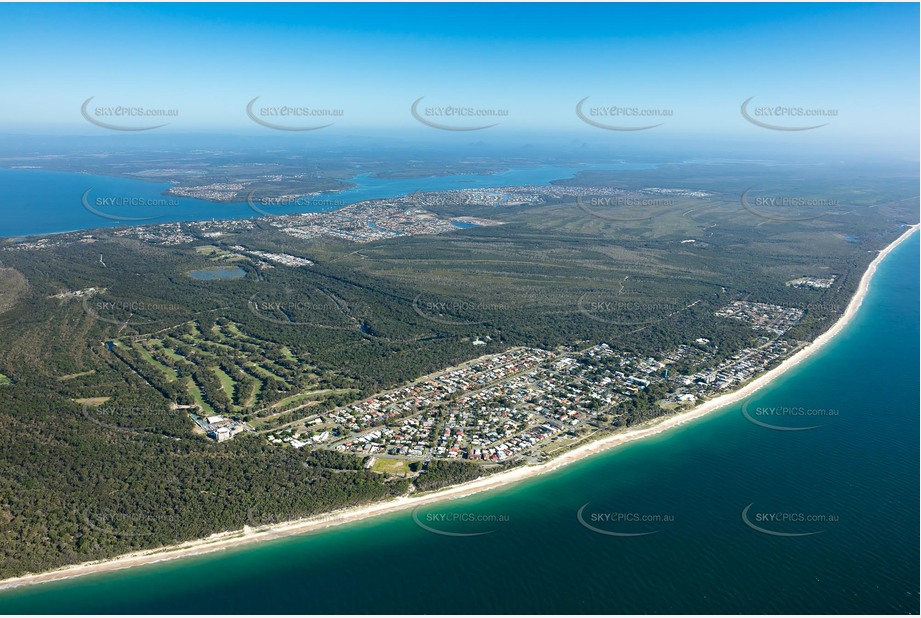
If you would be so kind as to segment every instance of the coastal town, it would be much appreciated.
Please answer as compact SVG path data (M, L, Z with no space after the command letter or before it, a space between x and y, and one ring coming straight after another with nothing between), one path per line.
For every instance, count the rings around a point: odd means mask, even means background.
M269 443L284 447L329 449L367 457L426 462L436 458L478 461L488 465L511 461L534 463L548 460L559 452L597 437L600 433L630 426L638 421L685 410L756 377L801 347L802 343L782 338L804 316L801 310L762 303L736 301L717 311L716 317L745 321L756 334L756 344L721 360L709 338L698 338L692 345L681 345L656 357L635 356L603 343L583 349L545 350L520 347L485 356L354 403L308 417L268 436ZM651 392L657 399L643 408L636 401Z

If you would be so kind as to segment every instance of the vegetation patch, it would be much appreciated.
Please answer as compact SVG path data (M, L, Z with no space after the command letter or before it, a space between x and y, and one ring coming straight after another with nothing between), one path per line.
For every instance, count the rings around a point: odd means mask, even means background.
M96 407L105 403L111 400L111 397L103 396L98 397L82 398L73 400L78 404Z
M74 379L80 377L91 375L95 373L95 370L89 370L87 371L70 374L58 377L57 379L62 382Z

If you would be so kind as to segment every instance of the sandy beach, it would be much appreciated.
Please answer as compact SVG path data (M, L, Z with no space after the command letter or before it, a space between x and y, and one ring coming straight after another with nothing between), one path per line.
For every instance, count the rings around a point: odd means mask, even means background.
M563 454L549 462L533 466L525 466L420 496L404 497L256 529L247 528L171 546L132 553L112 559L74 565L43 573L25 575L0 581L0 589L4 589L111 571L218 551L252 543L305 533L446 500L456 499L503 486L546 473L623 444L657 434L698 419L714 411L746 398L813 355L830 341L850 322L862 303L879 263L899 244L920 228L913 226L878 254L862 277L857 290L840 319L827 331L777 367L765 373L738 389L707 401L688 411L656 420L652 423L596 440Z

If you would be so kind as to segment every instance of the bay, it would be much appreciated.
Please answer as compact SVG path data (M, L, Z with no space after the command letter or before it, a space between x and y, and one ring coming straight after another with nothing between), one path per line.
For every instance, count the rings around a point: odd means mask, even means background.
M343 191L302 198L289 205L283 204L260 207L262 195L252 194L256 210L247 203L220 203L197 199L162 195L171 185L166 183L148 182L135 179L33 169L0 169L0 194L4 198L3 216L0 220L0 237L48 234L117 226L151 224L171 222L254 218L267 213L277 215L334 210L359 201L403 196L419 191L437 191L524 185L548 185L552 180L569 178L580 171L591 169L647 169L655 165L621 163L586 165L576 167L544 166L511 169L488 175L457 175L407 179L376 178L369 174L362 174L346 180L358 186Z

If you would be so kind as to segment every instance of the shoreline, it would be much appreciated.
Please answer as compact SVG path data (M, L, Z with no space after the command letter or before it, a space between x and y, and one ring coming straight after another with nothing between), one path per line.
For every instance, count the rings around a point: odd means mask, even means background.
M357 173L347 178L333 178L348 185L342 188L311 192L310 197L334 196L353 190L367 189L369 187L353 182L355 178L364 177L389 182L393 182L463 177L483 177L490 178L502 173L525 171L541 168L564 168L569 176L554 178L538 183L528 183L543 187L551 187L553 182L573 179L578 173L599 166L608 166L608 163L581 164L573 163L569 165L556 165L538 164L530 166L507 167L497 170L456 174L436 174L405 178L399 177L374 177L375 172ZM204 205L217 206L248 206L248 199L217 201L204 198L169 194L168 190L176 187L169 181L109 173L52 169L40 166L18 167L0 167L0 173L7 171L35 171L64 174L77 174L92 177L135 181L150 184L161 184L165 186L160 195L196 201ZM174 223L187 224L202 224L214 219L223 222L263 218L256 213L253 217L214 217L210 218L172 221L151 221L140 223L121 222L113 219L114 224L52 232L41 232L7 235L0 233L0 242L39 238L78 233L90 234L115 228L132 228ZM330 209L317 211L309 210L268 216L273 217L334 212L349 206L375 200L387 200L410 195L412 191L403 193L360 199L346 203ZM436 191L468 189L478 187L459 187L454 189L432 189ZM613 165L624 165L625 161L616 161Z
M737 389L706 401L688 411L658 419L652 423L592 441L565 453L548 462L534 466L524 466L416 497L406 496L254 529L247 527L169 546L135 552L114 558L61 567L54 570L0 580L0 591L36 584L113 571L187 557L197 556L259 542L303 534L442 501L462 498L548 473L567 465L627 443L661 433L703 417L749 396L809 358L820 350L849 324L862 304L878 266L891 251L919 229L920 224L911 226L895 240L880 251L868 266L842 316L826 331L780 364Z

